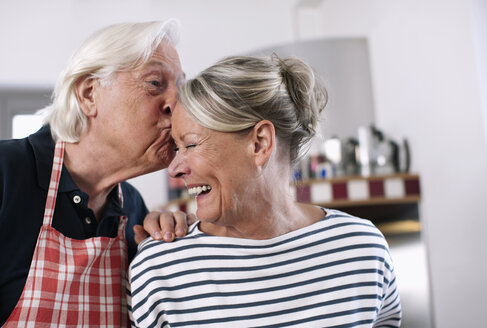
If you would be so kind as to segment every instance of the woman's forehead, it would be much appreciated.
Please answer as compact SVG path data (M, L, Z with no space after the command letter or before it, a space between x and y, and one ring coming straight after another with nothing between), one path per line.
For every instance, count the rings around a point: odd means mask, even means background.
M180 138L189 131L198 132L204 130L205 128L196 122L196 120L190 115L188 113L182 104L179 101L176 105L172 114L172 133L174 138Z

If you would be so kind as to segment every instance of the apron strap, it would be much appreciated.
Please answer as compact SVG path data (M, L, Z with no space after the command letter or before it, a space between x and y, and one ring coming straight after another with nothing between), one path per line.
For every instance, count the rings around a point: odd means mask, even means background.
M122 190L121 183L118 183L118 194L120 202L120 205L122 209L123 207L123 195Z
M125 226L128 219L126 216L120 216L119 220L118 233L119 236L123 237L124 240L125 238ZM123 194L122 190L121 183L118 183L118 194L121 208L123 208Z
M64 154L65 142L61 141L57 141L55 146L54 155L49 187L46 202L43 221L43 225L51 225L55 206L56 201L59 182L62 170Z

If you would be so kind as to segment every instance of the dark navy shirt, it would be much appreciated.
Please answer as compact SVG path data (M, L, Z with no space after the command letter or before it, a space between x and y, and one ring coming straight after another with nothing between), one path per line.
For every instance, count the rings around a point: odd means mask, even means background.
M37 239L43 220L43 215L52 166L55 145L49 127L45 126L37 132L24 139L0 140L0 305L0 327L7 320L21 295L28 273ZM133 228L134 224L141 224L148 210L140 194L133 186L125 182L121 183L123 195L123 210L118 197L118 187L114 188L109 195L106 207L100 221L96 220L92 210L88 208L88 195L79 189L63 165L52 225L57 230L67 237L77 239L85 239L97 236L116 237L120 215L128 216L126 231L130 262L136 251Z

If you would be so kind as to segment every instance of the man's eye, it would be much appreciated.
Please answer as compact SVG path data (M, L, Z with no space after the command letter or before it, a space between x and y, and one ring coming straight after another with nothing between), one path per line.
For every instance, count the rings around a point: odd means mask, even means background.
M152 80L154 81L149 81L150 84L156 87L160 87L161 86L161 82L156 80Z

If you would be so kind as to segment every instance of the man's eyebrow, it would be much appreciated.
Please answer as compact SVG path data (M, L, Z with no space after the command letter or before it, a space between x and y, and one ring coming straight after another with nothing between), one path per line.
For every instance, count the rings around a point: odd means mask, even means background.
M169 71L174 74L174 71L171 66L164 62L153 60L152 60L148 62L147 61L146 66L158 66L165 70ZM181 72L181 74L177 74L177 76L175 78L176 84L178 87L182 85L186 80L186 74L185 72Z
M152 59L147 62L146 61L146 65L153 65L166 66L166 63L162 61L158 60L157 60Z

